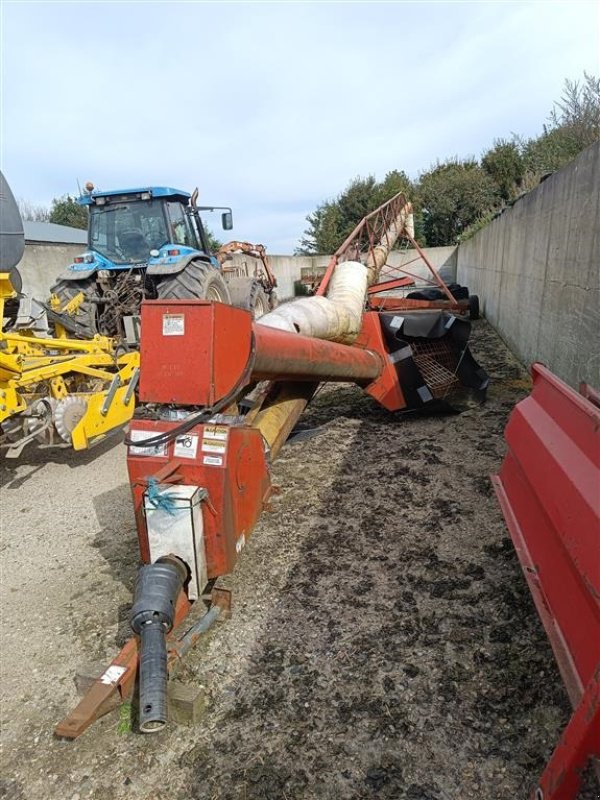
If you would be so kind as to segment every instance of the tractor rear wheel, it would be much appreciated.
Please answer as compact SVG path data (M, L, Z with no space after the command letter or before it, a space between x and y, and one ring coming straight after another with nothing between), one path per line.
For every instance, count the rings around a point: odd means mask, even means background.
M255 320L267 313L270 309L269 300L260 282L254 278L242 277L235 277L228 280L228 285L230 292L232 305L252 312Z
M64 325L62 320L58 320L68 332L81 339L92 339L98 332L98 305L93 301L99 299L94 275L93 276L87 279L75 281L71 280L59 280L51 287L50 292L59 298L61 308L63 308L80 293L84 294L85 298L73 315L65 315ZM53 321L49 318L50 327L54 328Z
M159 299L204 299L231 305L231 298L228 286L220 270L207 262L196 260L190 262L182 271L164 278L157 283L157 294Z

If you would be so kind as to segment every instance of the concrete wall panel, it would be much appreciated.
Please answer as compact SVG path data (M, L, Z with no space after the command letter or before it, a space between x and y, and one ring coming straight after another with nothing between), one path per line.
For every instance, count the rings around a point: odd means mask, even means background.
M567 383L577 386L582 380L600 386L600 142L586 149L575 161L546 180L473 237L459 246L457 256L457 280L479 296L483 312L519 358L527 364L537 360L543 362Z

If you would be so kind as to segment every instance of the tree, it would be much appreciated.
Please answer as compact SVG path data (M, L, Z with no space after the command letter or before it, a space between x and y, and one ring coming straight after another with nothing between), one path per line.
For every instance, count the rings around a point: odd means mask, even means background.
M410 180L404 171L394 170L387 173L383 181L375 188L375 199L377 206L381 205L393 197L400 192L403 192L410 201L413 191L413 187Z
M525 166L519 145L517 141L507 141L502 138L494 141L494 146L483 155L481 164L484 170L492 179L498 188L500 197L504 202L512 199L518 192L522 184L525 173Z
M204 228L209 247L211 252L214 253L221 247L223 243L219 240L211 230L204 225Z
M422 175L418 187L419 200L422 206L422 224L428 246L452 245L458 242L461 232L497 205L499 197L499 191L493 180L479 165L475 159L462 160L454 159L444 163L439 163L428 172Z
M475 159L451 160L432 167L414 186L404 172L397 170L388 173L380 184L372 176L354 179L336 199L323 202L307 218L308 226L295 253L302 254L325 254L335 252L352 230L364 216L400 191L413 203L416 241L422 245L447 245L456 243L464 231L478 229L504 204L537 185L543 174L560 168L577 156L582 150L600 138L600 79L584 72L583 82L566 80L562 98L555 104L541 135L528 141L513 135L512 140L498 139L483 156L480 165Z
M38 221L47 222L49 217L49 211L47 207L40 205L36 205L25 199L19 197L17 203L21 217L23 221Z
M584 81L582 85L575 81L566 80L561 102L555 104L549 119L551 128L555 130L559 128L568 133L572 142L582 149L592 144L600 138L600 79L584 72Z
M83 229L87 229L88 225L88 214L86 208L78 204L75 199L68 195L62 197L53 199L48 221L57 224Z
M384 180L378 184L373 175L366 178L356 177L335 200L327 201L318 206L316 210L306 218L309 225L296 251L297 254L330 254L336 251L357 225L365 216L399 192L403 191L410 195L411 187L410 181L404 172L395 170L386 174Z
M311 214L306 217L309 226L305 231L295 254L329 254L335 252L343 240L340 239L341 215L336 201L327 201L322 204Z
M545 173L559 169L575 158L584 149L600 139L600 79L584 72L584 82L566 80L561 101L555 103L541 136L522 143L524 164L529 173L539 176Z

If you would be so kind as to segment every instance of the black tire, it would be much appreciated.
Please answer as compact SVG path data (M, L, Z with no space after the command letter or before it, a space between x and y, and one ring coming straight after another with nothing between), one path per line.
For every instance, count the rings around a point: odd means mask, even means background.
M446 299L446 295L439 289L423 289L410 292L406 296L407 299L434 301Z
M197 260L193 260L180 272L166 277L157 282L157 294L159 299L206 299L231 305L231 298L228 286L221 272L210 263Z
M469 303L469 316L470 320L476 320L480 319L480 308L479 299L477 295L470 295L468 303Z
M231 296L231 302L234 306L248 310L253 313L254 318L258 319L270 310L269 300L260 282L253 278L243 277L235 277L228 280L228 286Z
M92 301L98 299L95 276L82 280L59 280L51 287L50 292L58 297L62 308L82 291L86 298L81 304L73 315L68 315L70 319L65 319L64 327L77 338L87 339L91 338L98 333L98 305ZM49 312L50 328L54 326ZM67 324L72 321L71 325Z

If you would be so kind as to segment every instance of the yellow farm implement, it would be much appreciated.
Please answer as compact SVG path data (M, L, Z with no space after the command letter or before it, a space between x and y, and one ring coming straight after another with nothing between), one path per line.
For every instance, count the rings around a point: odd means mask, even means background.
M139 353L120 350L113 339L97 335L88 341L68 338L63 328L57 327L57 336L52 338L35 335L32 331L0 331L0 448L6 449L6 457L17 458L29 442L36 440L38 447L72 447L77 450L86 449L127 424L133 415L135 404L135 393L139 372ZM4 316L4 304L17 296L8 272L0 272L0 318ZM75 308L77 298L72 299Z

